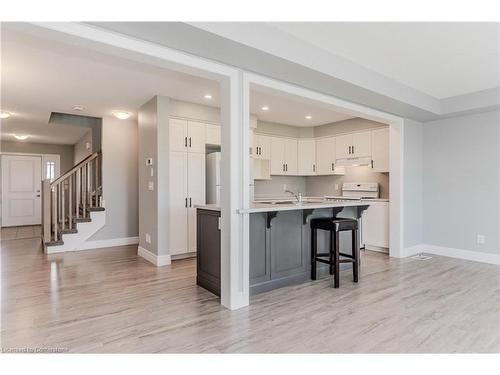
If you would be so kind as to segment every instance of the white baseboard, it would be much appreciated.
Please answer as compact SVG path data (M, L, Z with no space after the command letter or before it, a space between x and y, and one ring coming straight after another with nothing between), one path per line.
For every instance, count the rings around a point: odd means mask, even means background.
M174 255L171 255L171 259L172 261L176 260L180 260L190 258L196 257L197 252L191 252L187 253Z
M119 246L132 245L139 243L139 237L128 237L124 238L119 238L102 240L88 241L85 242L80 246L75 250L83 250L103 248Z
M140 246L138 246L138 255L156 266L162 266L171 264L171 260L170 255L161 255L159 256L145 249Z
M500 265L500 254L486 253L482 252L459 249L438 246L425 244L422 244L407 248L404 249L404 257L412 256L421 252L426 253L443 256L473 261L491 264Z

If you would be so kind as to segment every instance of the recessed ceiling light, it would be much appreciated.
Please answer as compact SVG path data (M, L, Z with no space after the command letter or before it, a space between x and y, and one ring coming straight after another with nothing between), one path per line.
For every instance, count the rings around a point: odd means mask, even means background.
M117 118L123 120L128 119L131 115L131 113L124 111L113 111L112 114Z
M263 106L260 108L264 111L268 111L269 109L269 107L267 106Z
M305 119L309 120L313 118L312 117L311 115L307 115L306 114Z
M72 108L74 109L72 110L81 111L85 110L85 107L82 105L74 105Z
M10 117L12 115L8 112L2 111L0 111L0 119L6 119Z
M25 140L30 136L28 135L21 135L13 134L16 139L21 140Z
M206 94L205 93L204 98L210 100L208 99L212 99L212 95L210 94Z

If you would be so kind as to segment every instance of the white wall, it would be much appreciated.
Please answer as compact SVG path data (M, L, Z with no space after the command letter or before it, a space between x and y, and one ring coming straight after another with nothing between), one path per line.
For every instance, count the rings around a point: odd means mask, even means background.
M102 152L103 158L102 165L103 193L106 209L106 225L94 235L89 241L98 240L136 237L138 233L138 202L137 179L138 174L137 153L137 120L119 120L113 117L104 117L102 131Z
M92 154L92 131L90 130L76 142L74 146L74 159L73 164L75 165L86 158L88 156Z
M423 182L423 162L422 158L423 136L423 127L421 123L410 120L405 120L404 125L404 155L403 159L404 191L403 197L404 201L404 247L407 248L423 243Z
M499 239L500 191L500 110L472 115L457 117L425 123L423 127L423 214L424 218L423 233L424 243L448 248L487 253L500 253ZM486 235L486 242L483 246L476 243L476 234Z

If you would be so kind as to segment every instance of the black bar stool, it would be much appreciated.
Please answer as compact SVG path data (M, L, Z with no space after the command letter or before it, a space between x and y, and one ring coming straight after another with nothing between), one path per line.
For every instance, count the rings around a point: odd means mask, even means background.
M311 279L316 281L317 275L317 271L316 266L318 262L329 264L330 268L329 270L331 275L334 275L334 287L339 288L339 275L340 263L353 263L353 281L358 282L359 265L360 255L358 243L358 222L356 219L340 218L316 218L311 220ZM330 232L330 251L327 253L318 253L317 244L317 230L324 230ZM341 231L351 231L352 235L352 254L340 253L339 238Z

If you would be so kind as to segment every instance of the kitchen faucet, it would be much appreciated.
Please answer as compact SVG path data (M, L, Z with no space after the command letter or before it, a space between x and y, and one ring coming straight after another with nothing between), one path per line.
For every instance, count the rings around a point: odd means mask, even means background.
M285 189L285 192L290 194L294 196L297 200L298 203L301 203L302 201L302 193L300 192L294 193L293 191Z

